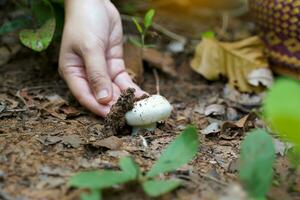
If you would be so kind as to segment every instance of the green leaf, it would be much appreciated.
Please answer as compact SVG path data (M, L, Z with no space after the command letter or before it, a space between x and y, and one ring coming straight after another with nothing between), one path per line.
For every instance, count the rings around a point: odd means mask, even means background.
M138 40L132 37L129 37L129 42L136 46L136 47L143 48L143 47L142 43Z
M175 189L180 186L181 182L180 180L148 180L150 181L145 181L142 186L143 186L144 191L150 196L152 197L156 197L162 195L171 191Z
M281 79L275 82L275 83L269 92L264 102L264 114L267 120L270 124L274 131L278 132L283 139L287 139L291 142L300 146L300 82L295 80L287 79Z
M153 22L153 18L155 14L155 10L154 9L150 9L145 15L144 20L144 25L146 29L150 28Z
M215 38L215 32L211 31L207 31L201 34L202 38Z
M33 2L32 0L31 9L38 26L40 27L41 26L45 24L48 20L53 18L55 17L53 8L51 4L48 0L34 0Z
M129 157L123 157L125 158L121 158L119 162L120 167L124 175L125 174L131 180L136 180L139 176L141 172L139 166L135 163L133 159Z
M294 146L294 147L288 150L287 152L287 156L292 168L297 169L300 165L300 147L298 146Z
M121 172L109 171L94 171L90 172L83 172L73 176L69 181L69 185L75 187L82 188L99 189L108 188L115 185L120 184L127 182L131 180L127 175Z
M269 189L272 182L273 175L273 171L272 167L275 160L275 151L272 138L269 134L264 131L259 129L251 132L245 138L241 146L240 165L239 177L245 185L246 189L253 198L264 198Z
M14 19L11 21L9 21L3 24L0 28L0 36L17 30L23 28L28 27L30 20L26 17L22 17L24 18L18 18Z
M95 189L91 191L91 194L82 193L80 196L81 196L81 200L102 200L102 195L100 190L96 189Z
M44 50L48 47L52 40L55 30L55 19L53 18L51 19L49 19L40 29L34 30L28 30L26 29L21 31L19 35L21 42L27 47L32 49L32 50L40 52Z
M189 126L183 131L181 135L176 138L167 148L162 154L158 161L154 164L150 170L146 175L148 177L153 177L158 175L162 173L173 171L187 163L197 154L199 144L198 137L197 129L193 126Z
M132 21L133 21L137 29L140 34L143 34L143 29L141 25L139 23L137 19L138 18L132 17Z

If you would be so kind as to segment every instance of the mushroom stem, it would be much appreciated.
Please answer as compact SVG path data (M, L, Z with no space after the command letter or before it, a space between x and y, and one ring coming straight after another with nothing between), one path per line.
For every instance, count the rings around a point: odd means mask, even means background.
M154 131L156 128L156 122L151 124L140 126L134 126L132 130L132 135L137 135L138 131L141 130Z

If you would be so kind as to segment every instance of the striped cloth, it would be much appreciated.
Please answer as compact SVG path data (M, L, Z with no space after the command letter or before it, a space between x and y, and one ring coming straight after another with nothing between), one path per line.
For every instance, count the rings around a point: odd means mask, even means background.
M256 22L261 30L261 37L265 42L268 49L268 53L270 57L271 64L286 70L293 71L294 75L299 78L300 76L300 0L249 0L251 12L254 17Z

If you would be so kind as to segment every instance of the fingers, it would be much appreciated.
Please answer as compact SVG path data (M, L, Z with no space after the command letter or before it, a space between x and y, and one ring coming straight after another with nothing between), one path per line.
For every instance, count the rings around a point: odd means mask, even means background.
M117 86L122 90L126 90L128 88L134 88L135 90L135 96L140 97L145 94L147 94L147 93L140 89L140 87L134 83L130 77L127 72L124 72L119 74L115 77L114 81Z
M65 80L72 93L79 102L80 104L99 116L106 117L110 110L110 106L108 105L102 105L96 100L92 90L90 89L89 84L86 79L87 78L83 76L84 72L84 68L72 67L68 67L64 69L63 74Z
M115 84L119 87L121 91L130 88L134 88L135 90L135 94L138 98L139 97L143 95L147 93L143 91L142 91L139 86L134 83L131 78L126 71L125 66L123 59L119 58L112 58L107 61L108 65L109 73L111 78Z
M106 62L105 53L101 48L94 48L92 49L82 50L83 54L83 57L86 69L87 78L98 102L104 104L105 104L109 103L112 99L112 82L107 70L107 66Z

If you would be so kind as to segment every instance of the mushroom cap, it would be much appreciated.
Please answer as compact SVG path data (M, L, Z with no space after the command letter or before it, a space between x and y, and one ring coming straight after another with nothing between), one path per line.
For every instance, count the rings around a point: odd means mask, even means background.
M153 95L145 99L135 102L134 107L133 109L125 114L126 121L128 125L135 126L142 126L151 124L159 121L164 120L169 117L173 108L166 98L160 95Z

